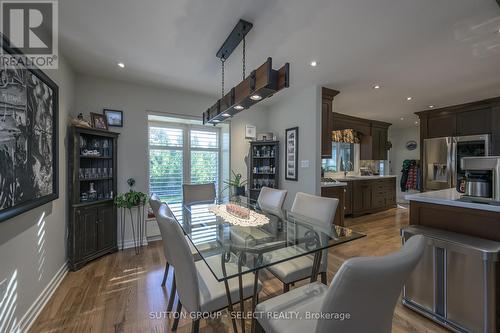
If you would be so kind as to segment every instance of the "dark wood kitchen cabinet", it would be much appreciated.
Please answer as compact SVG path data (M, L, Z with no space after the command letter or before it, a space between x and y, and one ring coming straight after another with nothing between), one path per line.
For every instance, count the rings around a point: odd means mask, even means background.
M351 129L357 132L361 140L360 145L360 160L387 160L388 127L392 125L389 123L378 121L355 117L333 112L333 123L332 130L338 130Z
M486 108L482 109L474 110L462 112L456 114L456 135L461 136L482 134L491 133L491 127L492 121L490 108Z
M346 215L345 210L345 202L346 186L334 186L330 187L321 187L321 196L324 197L335 198L339 200L336 212L334 218L333 224L337 225L344 226L344 216Z
M386 177L388 178L372 179L357 179L348 181L352 184L352 197L351 208L346 204L346 211L356 217L362 215L381 211L396 207L396 177Z
M69 269L78 270L88 262L101 256L117 250L117 211L113 201L117 191L117 145L118 133L87 128L73 127L69 130L68 157L69 220L68 227L68 249Z
M339 92L334 90L322 87L322 100L321 123L321 154L322 158L332 158L332 130L333 122L333 102L334 98Z

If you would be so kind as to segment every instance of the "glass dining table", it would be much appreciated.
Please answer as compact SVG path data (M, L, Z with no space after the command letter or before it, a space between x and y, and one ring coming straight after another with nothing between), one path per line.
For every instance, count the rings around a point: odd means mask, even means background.
M245 314L242 281L242 275L254 272L254 281L251 313L254 313L258 298L258 282L259 270L280 263L304 256L310 256L312 261L311 282L316 281L322 259L326 261L326 253L329 248L364 237L364 235L347 228L335 225L323 227L320 221L288 211L282 211L280 217L260 209L257 203L245 197L237 197L230 200L225 199L220 202L197 202L185 205L182 209L174 213L178 222L196 249L200 257L206 264L217 280L224 283L228 300L228 311L234 315L233 304L229 290L228 279L238 278L239 286L240 312ZM231 315L233 330L237 332L236 316L241 319L241 331L245 333L245 316ZM252 331L254 322L252 319Z

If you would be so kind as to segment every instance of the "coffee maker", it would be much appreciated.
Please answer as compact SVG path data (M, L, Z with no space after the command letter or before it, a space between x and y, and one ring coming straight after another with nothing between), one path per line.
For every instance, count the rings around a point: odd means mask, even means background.
M463 193L462 200L500 205L500 156L485 156L483 157L465 157L461 159L461 169L465 172L465 176L462 180L460 188L456 189Z

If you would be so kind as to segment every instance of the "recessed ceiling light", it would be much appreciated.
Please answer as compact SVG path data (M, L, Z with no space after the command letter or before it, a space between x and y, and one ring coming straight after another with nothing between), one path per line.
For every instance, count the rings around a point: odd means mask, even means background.
M222 116L225 117L230 117L231 115L227 113L223 113Z
M402 121L406 118L403 117L401 117L400 120Z
M495 32L498 34L500 34L500 28L497 28L499 29Z
M255 100L253 101L258 101L262 99L262 96L258 95L253 95L249 97L251 98L249 99Z
M415 121L415 125L418 126L419 125L419 121Z
M118 62L117 65L121 68L125 68L125 64L122 62Z
M316 67L318 65L317 61L314 61L314 60L310 62L310 66L312 67Z
M244 107L240 105L236 105L234 108L234 109L239 110L243 110L244 108Z
M406 98L407 101L411 101L413 98L409 96L409 97Z
M430 105L427 107L432 108L436 107L434 106L436 105Z
M380 85L375 85L374 84L373 89L380 89Z

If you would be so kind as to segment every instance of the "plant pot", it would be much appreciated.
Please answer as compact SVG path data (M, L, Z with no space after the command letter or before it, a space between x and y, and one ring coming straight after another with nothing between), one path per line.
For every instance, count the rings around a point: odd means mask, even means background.
M234 194L237 196L245 196L245 186L241 186L237 187L234 187Z

